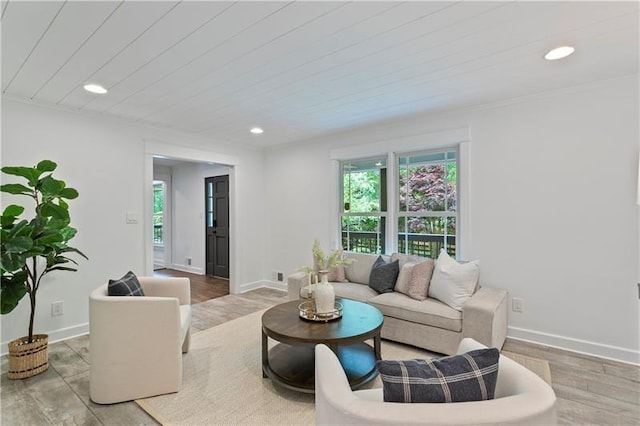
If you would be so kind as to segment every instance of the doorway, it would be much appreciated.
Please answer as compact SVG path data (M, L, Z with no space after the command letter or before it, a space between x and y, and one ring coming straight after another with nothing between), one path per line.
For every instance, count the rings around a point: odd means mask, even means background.
M205 178L205 216L206 252L205 256L206 262L206 275L225 278L229 278L229 175L223 175L221 176L209 177Z

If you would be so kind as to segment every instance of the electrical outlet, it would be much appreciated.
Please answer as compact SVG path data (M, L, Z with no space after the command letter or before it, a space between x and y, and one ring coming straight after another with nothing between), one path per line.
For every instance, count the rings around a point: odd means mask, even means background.
M277 275L277 281L279 282L283 282L284 280L284 274L282 272L278 272Z
M515 312L522 313L524 310L524 300L521 298L513 297L512 300L512 311Z
M273 270L272 273L272 280L278 282L283 282L284 280L284 276L283 272L275 270Z
M192 259L191 257L187 257L186 260L187 265L189 265L189 267L192 263Z
M51 315L54 316L62 316L64 313L64 303L63 301L59 301L57 302L52 302L51 307Z

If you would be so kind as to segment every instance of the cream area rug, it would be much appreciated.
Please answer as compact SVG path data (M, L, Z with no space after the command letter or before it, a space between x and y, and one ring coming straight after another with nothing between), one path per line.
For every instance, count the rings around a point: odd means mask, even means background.
M264 311L260 311L192 335L191 350L183 356L183 387L181 392L136 400L138 405L163 425L264 425L268 424L287 425L306 425L315 424L314 395L289 390L273 384L270 379L263 378L261 368L261 317ZM433 353L409 346L387 341L382 341L382 354L385 359L433 358ZM366 387L382 387L378 378ZM270 345L278 343L270 340Z

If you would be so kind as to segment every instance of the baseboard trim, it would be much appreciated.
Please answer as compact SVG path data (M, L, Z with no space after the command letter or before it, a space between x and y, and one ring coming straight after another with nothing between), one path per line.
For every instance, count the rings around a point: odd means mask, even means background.
M203 268L179 264L171 264L170 269L178 270L178 271L196 274L199 275L204 275L205 273L203 269Z
M48 334L49 337L48 342L50 344L66 340L72 338L88 334L89 332L89 323L82 324L57 330L49 331L38 331L38 333L43 334ZM2 347L0 349L0 355L4 355L8 354L8 345L9 341L4 341L1 343Z
M281 291L287 291L286 283L277 282L266 280L259 280L261 281L256 281L248 283L243 284L239 286L239 293L244 293L255 289L262 288L269 288Z
M508 327L508 331L507 336L512 339L577 353L635 365L640 365L640 351L588 341L536 331L515 327Z
M265 283L265 287L285 292L289 291L288 290L287 285L285 282L273 281L266 281Z

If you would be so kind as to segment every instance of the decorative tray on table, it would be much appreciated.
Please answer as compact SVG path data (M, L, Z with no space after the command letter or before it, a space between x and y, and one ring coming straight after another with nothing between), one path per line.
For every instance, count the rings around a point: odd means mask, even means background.
M343 305L339 302L335 302L333 311L326 313L317 313L315 310L315 306L312 300L307 301L303 302L298 306L299 310L299 314L300 318L311 321L322 322L327 322L332 320L339 319L342 315Z

